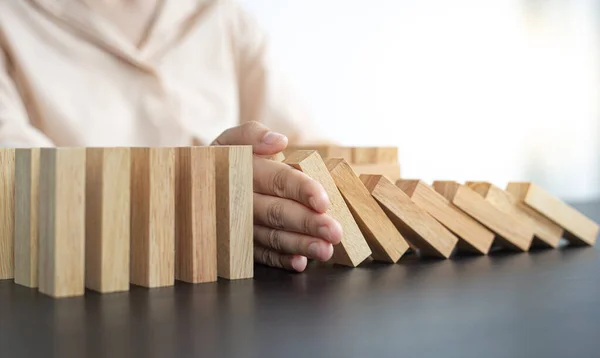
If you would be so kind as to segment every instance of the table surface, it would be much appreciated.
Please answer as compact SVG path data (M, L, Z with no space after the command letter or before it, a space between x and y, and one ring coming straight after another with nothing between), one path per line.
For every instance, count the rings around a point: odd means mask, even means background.
M55 300L8 281L0 281L0 357L186 357L190 356L249 357L399 357L600 357L600 251L596 248L565 248L517 253L499 251L486 256L457 256L449 260L428 260L408 255L395 265L371 263L353 269L312 263L306 273L296 274L257 265L254 279L196 285L178 283L173 287L150 290L133 286L130 292L105 295L87 292L85 297ZM577 206L595 221L600 221L600 203Z

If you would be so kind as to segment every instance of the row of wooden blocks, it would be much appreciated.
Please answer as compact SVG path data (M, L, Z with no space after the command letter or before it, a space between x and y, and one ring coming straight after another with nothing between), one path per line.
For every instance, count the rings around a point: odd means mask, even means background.
M195 283L216 281L218 277L233 279L253 278L253 231L252 148L248 146L223 146L219 147L145 148L62 148L0 149L0 279L14 279L15 283L34 288L51 297L66 297L84 295L85 287L102 293L127 291L131 284L147 287L173 286L175 280Z

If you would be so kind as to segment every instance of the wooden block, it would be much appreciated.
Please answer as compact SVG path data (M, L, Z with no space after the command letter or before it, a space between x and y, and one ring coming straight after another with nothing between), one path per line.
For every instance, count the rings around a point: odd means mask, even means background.
M40 154L39 193L39 210L38 214L39 226L39 292L57 298L83 295L85 290L85 200L86 152L84 148L42 148Z
M399 188L386 178L380 175L361 175L360 178L368 190L381 206L405 238L412 243L426 256L446 258L450 257L459 239L454 235L425 211L421 209Z
M32 288L38 288L38 219L39 187L39 172L40 148L25 149L20 148L15 150L15 207L14 256L15 264L14 279L17 284Z
M215 148L216 168L216 186L217 238L217 273L219 277L232 280L253 278L254 272L253 235L253 162L252 148L248 146L219 146Z
M283 162L285 160L285 156L283 152L280 152L276 154L272 156L271 155L271 160L273 160L279 162Z
M528 227L534 235L534 240L531 245L536 244L548 247L554 248L558 247L559 242L563 234L562 228L532 209L517 200L515 196L488 182L466 182L466 185L481 195L488 201L494 205L499 209L521 221L524 225Z
M12 279L14 276L14 188L15 170L14 166L15 150L10 148L0 148L0 245L0 280L7 279Z
M393 263L397 262L400 258L408 249L408 244L366 188L360 179L344 159L329 158L326 162L327 167L336 185L343 197L371 249L373 259Z
M351 163L356 164L398 164L398 151L397 147L352 147L351 150L352 154Z
M528 251L531 245L533 234L529 228L524 226L517 220L497 208L477 193L468 187L452 181L434 181L433 188L460 209L471 216L496 234L496 238L501 244L507 248L519 251Z
M303 172L321 184L329 197L330 203L330 207L327 213L333 218L339 222L342 227L343 235L341 242L334 246L334 251L333 256L330 262L351 267L356 267L371 255L372 251L351 213L327 168L327 167L319 153L316 151L307 150L309 151L297 151L289 155L284 162L285 163Z
M370 175L383 175L389 180L393 182L401 178L400 171L400 165L396 163L397 164L350 164L354 171L359 175L363 174Z
M130 215L131 155L130 148L86 148L86 224L85 269L85 282L87 288L103 293L119 292L129 290L130 278Z
M543 215L564 229L564 236L571 244L578 245L587 245L592 246L595 244L599 230L599 225L572 207L535 184L527 182L510 182L507 187L507 191L513 194L516 198Z
M283 152L286 158L287 156L296 151L309 151L316 150L322 158L342 158L349 162L352 158L352 151L350 147L339 146L333 145L299 145L294 146L288 146Z
M176 166L176 216L175 237L176 241L175 276L177 280L193 283L213 282L217 280L217 228L216 195L215 154L213 147L183 147L177 149Z
M488 254L494 239L494 233L466 214L456 207L447 199L421 180L397 180L396 185L404 191L419 207L427 212L452 232L459 238L458 247L464 249L482 254Z
M175 252L175 148L155 147L149 148L137 147L131 149L131 236L130 259L130 282L136 285L150 288L174 285L175 267L174 269Z

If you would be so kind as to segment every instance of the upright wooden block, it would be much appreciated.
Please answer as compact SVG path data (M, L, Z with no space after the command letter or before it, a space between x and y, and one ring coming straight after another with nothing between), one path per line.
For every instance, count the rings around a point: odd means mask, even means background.
M351 161L352 157L352 149L348 147L333 145L290 145L282 152L286 157L292 153L298 151L309 151L316 150L322 158L342 158L349 162Z
M351 163L355 164L398 164L398 151L397 147L351 147L352 155Z
M571 244L578 245L587 245L592 246L595 244L599 230L599 225L572 207L533 183L523 182L510 182L507 187L507 191L513 194L516 198L543 215L564 229L564 236Z
M176 243L175 276L177 280L193 283L212 282L217 280L217 227L216 194L215 152L213 147L183 147L177 149L176 166L176 216L175 237Z
M400 167L399 163L392 164L388 164L385 163L381 164L350 164L355 173L359 175L365 174L368 175L383 175L389 180L393 182L401 178Z
M468 187L452 181L436 181L432 184L434 189L463 211L471 216L496 234L496 238L507 248L519 251L528 251L531 245L533 234L530 228L526 227L520 222L497 208L477 193Z
M488 201L504 212L523 222L523 225L528 226L534 235L534 241L532 244L537 242L543 246L554 248L558 247L561 238L563 234L562 228L532 209L517 200L515 196L488 182L466 182L466 185L481 195Z
M459 239L426 212L419 207L399 188L386 178L380 175L361 175L360 178L370 193L384 209L387 214L407 240L413 243L424 255L445 258L450 257Z
M130 261L130 282L135 285L152 288L174 285L175 270L174 266L175 256L175 148L159 147L146 148L138 147L131 149L131 234Z
M253 155L251 146L219 146L215 148L216 168L216 186L217 238L217 273L219 277L231 280L252 278L254 274L253 231Z
M0 279L12 279L14 276L14 188L15 170L14 166L15 150L10 148L0 148L0 245Z
M396 185L404 191L419 207L427 212L452 232L459 238L458 247L482 254L488 254L494 239L494 233L466 214L456 207L448 200L443 196L435 191L432 187L419 180L397 180Z
M129 290L130 278L130 217L131 153L129 148L87 148L86 157L86 214L85 279L87 288L103 293L119 292Z
M84 148L42 148L40 155L39 194L39 211L38 215L39 223L39 292L57 298L83 295L85 290L85 199L86 153Z
M342 265L356 267L371 255L372 253L366 240L354 219L350 211L327 168L322 158L317 151L297 151L287 156L285 163L303 172L317 181L322 185L328 196L330 201L330 207L327 213L339 222L342 227L343 235L341 242L334 246L334 253L331 262Z
M15 268L14 275L15 283L32 288L38 288L38 219L39 187L39 172L40 148L25 149L20 148L15 150L15 212L14 251Z
M347 162L343 159L330 158L326 162L327 167L336 185L346 202L352 214L372 251L372 256L375 260L396 263L408 248L408 244L366 188L362 182Z

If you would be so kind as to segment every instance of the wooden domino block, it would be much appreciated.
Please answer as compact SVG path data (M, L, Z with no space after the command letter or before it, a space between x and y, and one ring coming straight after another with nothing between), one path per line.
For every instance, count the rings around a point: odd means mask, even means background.
M85 290L85 247L85 198L86 152L84 148L42 148L40 153L39 194L39 211L38 215L39 227L39 292L57 298L83 295Z
M174 285L175 270L174 266L175 254L175 148L155 147L149 148L137 147L131 149L131 236L130 259L130 282L136 285L150 288Z
M285 156L283 152L281 152L274 154L270 159L274 161L281 162L283 162L285 160Z
M345 161L350 161L352 157L352 149L348 147L333 145L297 145L295 146L288 146L283 152L284 156L286 157L296 151L309 151L316 150L322 158L342 158L347 160Z
M177 149L176 166L176 220L175 233L176 243L175 276L177 280L193 283L213 282L217 280L217 228L216 195L215 154L213 147L183 147Z
M129 290L130 278L130 215L131 155L130 148L87 148L86 155L86 218L85 279L86 287L97 292L106 293L125 291Z
M507 248L519 251L528 251L531 245L533 234L530 228L523 226L521 222L515 219L497 208L477 193L468 187L452 181L434 181L433 188L456 206L495 233L496 237L503 246Z
M408 244L366 188L362 182L347 162L343 159L329 158L326 162L327 167L336 185L346 202L352 214L368 243L372 251L372 256L374 260L396 263L408 248Z
M488 182L466 182L465 184L481 195L488 201L504 212L523 222L524 225L528 226L534 235L534 242L543 246L554 248L558 247L561 238L563 234L562 228L540 214L518 201L516 197L510 193Z
M488 254L494 239L494 233L466 214L456 207L447 199L421 180L398 180L395 184L405 192L419 207L427 212L452 232L459 238L458 247L481 254Z
M217 273L219 277L232 280L253 278L254 272L253 233L253 155L251 146L219 146L215 148L216 170L216 186L217 190L216 199L217 225Z
M297 151L289 155L284 162L285 163L303 172L317 181L322 185L328 196L331 204L327 213L339 222L343 230L343 237L340 244L335 245L332 259L330 261L337 264L353 267L357 266L370 256L372 252L366 240L354 219L350 211L327 168L327 167L319 153L316 151L307 150L309 151Z
M0 148L0 245L0 279L12 279L14 276L14 187L15 171L14 166L15 150L10 148Z
M383 175L389 180L393 182L401 178L400 171L400 166L398 163L388 164L351 164L352 169L359 175L363 174L370 175Z
M38 288L38 214L39 192L39 172L40 148L25 149L21 148L15 149L15 203L14 256L15 264L14 279L17 284L32 288Z
M352 156L351 163L356 164L398 164L398 151L397 147L352 147L351 150Z
M418 206L398 187L382 175L361 175L360 178L371 194L384 209L392 221L407 240L411 242L426 256L446 258L450 257L459 239L426 212Z
M510 182L507 187L507 191L513 194L516 198L543 215L564 229L564 238L574 245L587 245L592 246L595 244L599 230L599 225L572 207L533 183L525 182Z

